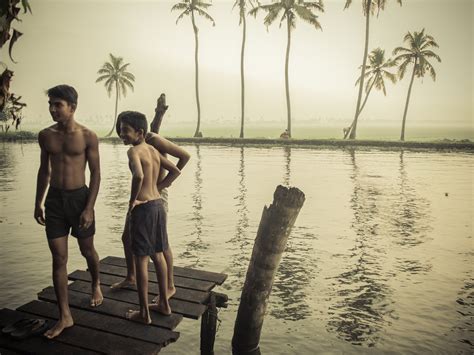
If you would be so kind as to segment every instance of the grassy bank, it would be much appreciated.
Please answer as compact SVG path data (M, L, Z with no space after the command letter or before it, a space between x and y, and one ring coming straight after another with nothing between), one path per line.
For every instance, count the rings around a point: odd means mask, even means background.
M474 142L467 140L453 140L447 139L432 141L407 141L403 142L399 141L379 140L353 140L331 139L282 139L248 138L243 139L235 138L214 138L210 137L198 138L185 138L181 137L175 138L169 137L168 139L180 144L198 144L215 145L238 146L277 146L310 147L314 146L325 147L369 147L393 149L405 148L410 149L458 150L474 152ZM0 133L0 141L7 142L33 142L37 140L37 133L26 131L20 131L16 132ZM100 138L100 142L122 143L118 137L110 137L108 138Z

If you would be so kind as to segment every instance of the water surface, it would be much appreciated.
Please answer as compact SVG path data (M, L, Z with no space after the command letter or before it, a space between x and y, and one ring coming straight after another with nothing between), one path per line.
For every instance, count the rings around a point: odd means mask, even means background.
M263 207L271 203L275 187L279 184L299 187L305 194L306 200L290 237L275 280L261 338L261 350L266 354L357 353L469 353L473 351L473 224L473 155L464 153L362 149L307 149L286 147L268 148L205 146L185 146L193 158L170 190L169 234L177 265L226 272L230 277L219 290L230 295L229 307L219 312L220 323L215 345L216 354L230 353L230 344L240 295ZM36 144L2 143L0 147L0 224L2 239L0 254L1 283L0 306L14 308L35 298L37 292L50 284L50 257L43 229L33 219L36 174L39 164L39 149ZM100 256L123 255L120 237L129 196L130 176L126 160L126 147L108 143L100 145L102 173L102 183L96 207L97 228L96 245ZM171 354L199 353L199 322L186 320L176 329L181 332L180 340L162 351ZM86 268L73 237L69 239L69 271Z

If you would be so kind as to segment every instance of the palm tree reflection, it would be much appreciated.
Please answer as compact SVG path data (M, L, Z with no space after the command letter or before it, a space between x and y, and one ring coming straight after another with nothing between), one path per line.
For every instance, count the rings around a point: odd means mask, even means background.
M186 244L185 251L180 254L180 257L185 259L187 262L187 266L192 267L203 267L206 261L201 258L206 255L206 251L209 247L208 243L203 242L202 237L203 227L202 204L202 183L203 181L201 176L202 172L202 164L200 152L200 146L196 144L196 165L195 174L194 191L192 195L192 208L193 210L191 218L195 225L191 229L191 233L186 236L190 241Z
M236 200L237 214L238 218L234 236L229 240L229 244L234 253L231 257L231 266L235 277L230 280L230 286L240 289L245 279L245 275L250 259L252 251L252 245L253 239L249 237L248 231L249 227L249 222L247 202L247 189L245 179L245 147L240 147L240 162L238 172L238 192L234 199Z
M352 227L355 232L355 243L347 260L349 266L348 270L335 277L336 294L338 301L330 307L330 320L327 327L331 331L336 331L339 337L356 345L374 346L379 337L379 333L387 322L386 315L391 312L389 306L390 302L389 297L392 292L387 284L387 278L383 275L382 268L386 251L378 245L378 216L379 212L377 204L380 192L371 180L373 177L362 175L356 163L356 155L354 150L350 150L351 161L353 168L351 179L354 185L354 190L350 201L354 216Z
M290 146L286 146L284 147L285 165L285 169L283 179L283 185L287 187L290 185L291 167L291 148Z

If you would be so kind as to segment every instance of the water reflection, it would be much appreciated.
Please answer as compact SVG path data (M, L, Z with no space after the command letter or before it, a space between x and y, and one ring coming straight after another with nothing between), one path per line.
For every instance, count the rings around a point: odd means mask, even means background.
M15 187L14 183L15 183L14 177L15 175L15 168L17 164L14 162L15 154L14 149L21 149L21 145L13 144L3 143L0 152L0 185L3 191L12 191ZM4 199L5 197L3 194L2 196ZM39 160L39 154L38 157Z
M249 219L248 215L249 211L247 205L247 189L245 181L245 147L240 147L240 161L237 175L239 180L237 194L234 198L236 205L237 223L233 237L228 242L233 253L230 259L231 266L235 277L230 280L232 285L239 289L242 285L245 279L245 275L250 259L253 239L249 238L248 232L249 224Z
M391 209L391 228L392 240L396 243L402 246L411 247L421 244L425 241L429 228L427 212L429 209L429 202L425 199L417 197L415 188L411 186L407 174L404 159L404 151L400 151L399 176L399 188L393 199L394 203Z
M107 156L106 163L111 165L104 170L112 172L107 174L101 174L102 177L101 186L99 193L99 197L109 209L109 211L115 211L108 216L109 222L107 223L107 227L111 234L118 237L113 240L118 243L122 243L119 238L122 233L126 215L128 208L128 202L130 194L131 175L127 163L127 157L123 150L119 149L112 149ZM100 197L102 196L107 196L107 198Z
M284 150L285 166L284 174L283 179L283 186L290 186L291 168L291 148L290 146L286 146L282 149Z
M194 189L192 195L192 210L191 220L194 222L190 233L185 236L190 240L185 246L185 250L180 255L181 258L185 259L187 263L186 266L193 267L203 267L206 261L202 259L210 245L202 240L203 225L202 204L202 165L200 147L197 143L196 148L195 157L196 165L194 179Z
M459 290L456 302L457 313L461 315L457 323L452 330L456 335L457 340L465 345L471 351L469 352L474 353L474 340L472 334L474 330L474 326L473 322L474 318L474 280L472 277L472 271L466 274L466 279L461 289ZM468 262L472 261L473 253L469 253Z
M353 246L344 261L349 264L346 271L335 277L335 288L338 301L329 308L330 319L328 323L328 330L336 332L340 338L355 345L374 346L381 336L380 332L387 322L386 315L391 312L389 305L392 291L387 284L387 279L383 274L383 263L386 256L385 248L379 245L379 209L377 203L381 194L373 179L380 176L362 175L356 160L356 153L353 149L349 151L353 171L350 177L353 183L354 189L350 201L350 206L354 213L352 228L356 234Z

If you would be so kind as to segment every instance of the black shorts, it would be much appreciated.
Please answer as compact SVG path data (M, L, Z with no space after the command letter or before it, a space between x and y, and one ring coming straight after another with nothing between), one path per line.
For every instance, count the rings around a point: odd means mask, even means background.
M130 220L131 246L133 254L137 256L150 256L156 253L164 251L168 249L168 239L166 223L167 216L162 199L156 199L137 206L131 211Z
M50 187L47 194L45 202L45 214L46 234L48 239L52 239L69 235L71 229L71 235L77 238L87 238L95 234L95 220L89 228L85 229L79 228L80 216L86 206L89 190L86 185L80 188L72 190L66 190Z

